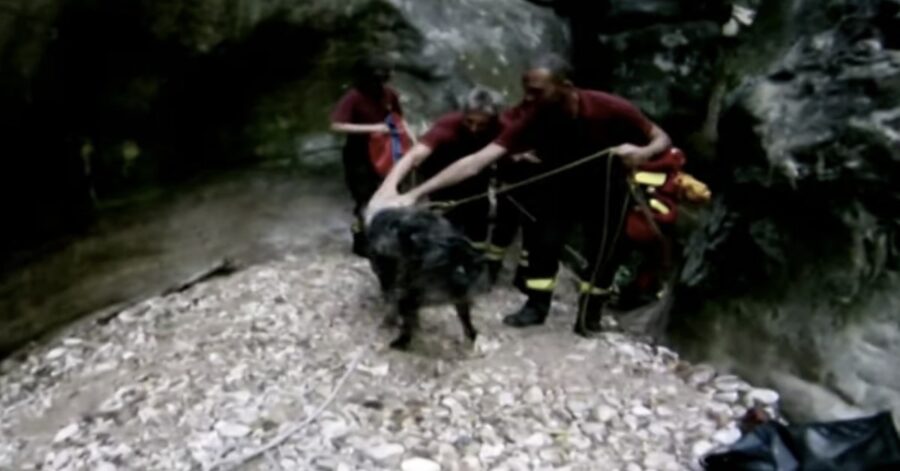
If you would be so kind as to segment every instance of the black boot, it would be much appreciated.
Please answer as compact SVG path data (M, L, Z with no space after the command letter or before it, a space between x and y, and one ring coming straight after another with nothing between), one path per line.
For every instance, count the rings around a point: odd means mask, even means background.
M506 316L503 321L506 325L519 328L543 324L546 319L549 312L550 304L552 293L531 293L526 303L515 313Z
M608 295L594 295L582 294L579 300L575 323L573 331L578 335L585 337L590 337L601 332L601 321L603 309L608 299Z

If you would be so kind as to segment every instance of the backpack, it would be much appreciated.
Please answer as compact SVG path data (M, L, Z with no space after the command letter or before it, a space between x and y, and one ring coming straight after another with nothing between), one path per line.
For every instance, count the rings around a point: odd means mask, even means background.
M686 161L684 153L679 149L673 147L642 164L632 172L628 182L639 201L629 212L626 221L626 233L630 240L641 243L651 242L660 237L659 231L661 227L668 227L676 222L678 215L677 203L682 202L697 204L707 204L711 198L711 193L706 185L691 175L682 171Z

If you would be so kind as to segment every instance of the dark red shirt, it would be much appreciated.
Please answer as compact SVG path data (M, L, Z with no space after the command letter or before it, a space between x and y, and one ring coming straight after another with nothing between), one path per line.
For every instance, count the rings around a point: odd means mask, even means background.
M385 92L381 98L374 98L354 88L350 89L337 104L331 115L331 122L336 123L363 124L374 124L383 123L390 112L395 112L403 116L397 93L389 87L385 87ZM351 134L346 137L345 151L359 161L367 161L369 136L365 134Z
M374 98L361 92L355 88L349 90L338 103L331 114L331 122L336 123L369 124L383 123L389 112L396 112L402 116L403 112L396 92L389 87L385 87L385 94L379 98Z
M426 134L420 139L421 143L432 149L432 153L422 164L420 171L425 179L432 177L456 161L476 152L482 149L493 141L500 134L500 125L497 121L494 125L478 135L473 135L464 125L464 114L460 112L451 112L440 117ZM466 181L433 195L433 199L438 200L478 193L486 190L488 176L483 174Z
M610 94L597 91L578 89L578 111L575 117L532 108L520 110L511 117L511 123L505 126L503 132L494 142L512 153L534 150L540 158L550 164L559 164L576 160L609 147L625 143L644 145L649 141L649 135L653 125L638 108L623 98Z
M501 126L505 129L522 119L531 111L532 107L525 102L521 102L515 106L504 111L500 117Z

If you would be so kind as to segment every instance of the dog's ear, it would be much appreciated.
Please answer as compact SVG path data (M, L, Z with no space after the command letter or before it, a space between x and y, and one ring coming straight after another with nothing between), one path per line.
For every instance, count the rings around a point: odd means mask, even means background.
M366 232L368 239L369 249L372 254L384 257L395 257L399 256L400 249L398 237L398 232L400 229L399 216L395 210L383 210L378 212L370 223L366 226Z

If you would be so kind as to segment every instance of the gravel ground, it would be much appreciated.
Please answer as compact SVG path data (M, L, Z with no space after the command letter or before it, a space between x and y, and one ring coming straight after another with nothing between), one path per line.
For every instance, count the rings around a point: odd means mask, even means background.
M539 469L657 471L696 469L698 458L718 445L730 443L740 437L734 421L753 403L777 407L777 393L754 388L734 376L721 376L708 366L686 364L673 352L612 331L590 341L571 334L572 301L558 302L546 326L519 331L502 326L501 317L519 306L522 296L503 287L478 300L473 316L481 335L474 346L465 341L452 308L433 308L422 311L423 326L409 353L385 348L394 333L381 326L385 311L367 262L327 248L319 252L293 256L200 284L182 292L139 302L110 319L91 319L69 327L44 344L0 363L0 470L205 470L209 469L364 470L524 470ZM279 447L241 464L240 458L290 429L300 429Z

